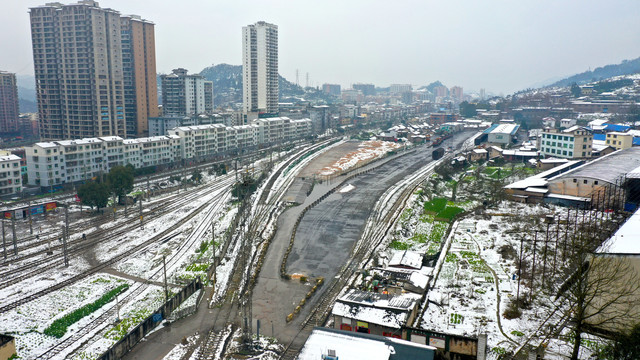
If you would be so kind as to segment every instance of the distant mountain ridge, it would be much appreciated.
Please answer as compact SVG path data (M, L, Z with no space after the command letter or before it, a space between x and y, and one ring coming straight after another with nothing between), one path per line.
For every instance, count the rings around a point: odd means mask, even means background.
M583 84L597 81L617 76L634 74L636 73L640 73L640 57L632 60L625 60L618 64L612 64L597 68L592 71L587 71L565 78L545 87L565 87L574 83L579 84Z
M225 103L242 101L242 65L218 64L213 66L207 67L199 73L208 80L213 81L214 91L214 102L216 105ZM280 98L305 94L303 88L290 82L279 74L279 86Z

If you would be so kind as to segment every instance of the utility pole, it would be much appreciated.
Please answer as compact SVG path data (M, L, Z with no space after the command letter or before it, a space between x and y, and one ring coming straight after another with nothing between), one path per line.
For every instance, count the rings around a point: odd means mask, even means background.
M62 232L63 232L62 236L63 250L64 259L65 267L69 267L69 263L67 251L67 234L65 229L63 226Z
M62 234L63 252L65 268L69 266L68 250L67 246L69 238L69 230L68 209L68 204L64 203L63 205L65 209L65 224L62 229Z
M29 222L30 234L33 235L32 217L31 210L31 202L29 199L28 204L28 214Z
M165 302L168 302L168 289L167 284L166 265L166 255L163 255L163 264L164 282L165 300Z
M142 202L143 196L139 196L138 200L139 204L139 210L140 226L143 227L143 221L142 206Z
M116 305L117 315L116 322L119 322L120 320L119 312L120 308L119 307L119 302L117 294L115 297L116 297Z
M5 223L3 218L2 220L0 220L2 223L2 231L3 247L4 259L7 259L6 239L5 232Z
M12 218L12 229L13 239L14 251L14 255L18 256L17 241L15 225L15 211Z
M213 221L212 224L212 236L213 256L213 268L214 266L213 273L213 280L214 290L217 283L217 274L216 276L217 268L216 248L215 239L215 221Z
M150 198L150 177L148 174L146 178L147 182L147 200L151 199Z
M521 277L522 267L523 247L524 239L521 235L520 243L521 241L520 252L519 260L518 275L517 295L516 299L518 302L519 296L520 287Z
M68 208L68 204L65 204L65 232L67 235L67 239L69 239L69 223Z
M116 219L116 196L114 195L112 203L113 215L113 221L117 220Z

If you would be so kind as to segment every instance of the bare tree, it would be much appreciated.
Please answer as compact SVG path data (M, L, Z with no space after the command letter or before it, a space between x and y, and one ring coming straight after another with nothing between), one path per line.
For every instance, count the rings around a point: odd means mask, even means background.
M570 309L572 320L570 324L573 331L573 340L574 346L571 356L571 360L578 360L582 337L585 332L609 335L615 334L633 327L640 313L640 278L634 265L632 257L601 252L595 254L593 247L593 239L578 235L571 261L573 273L561 287L556 300L561 296L565 298Z

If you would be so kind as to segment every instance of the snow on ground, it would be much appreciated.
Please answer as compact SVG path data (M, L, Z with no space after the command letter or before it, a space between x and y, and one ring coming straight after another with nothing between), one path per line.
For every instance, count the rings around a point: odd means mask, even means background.
M390 151L400 148L402 145L396 143L376 140L371 140L361 143L359 149L344 156L333 164L320 170L319 175L327 176L336 174L359 165L362 165L383 156Z
M535 286L532 297L529 278L521 279L519 294L521 298L531 298L530 308L523 308L521 317L510 320L502 316L518 292L517 265L521 237L524 231L535 229L544 229L543 219L548 214L558 219L566 215L566 208L549 205L532 205L504 201L476 215L470 214L458 219L449 252L445 254L443 265L438 277L428 295L424 316L416 326L429 330L461 335L476 336L480 333L487 333L490 348L497 354L512 350L526 341L540 329L547 331L549 326L544 322L557 305L552 300L554 295L547 290L540 290L542 281L547 279L541 275L542 241L538 243L536 251L539 257L536 262L540 265L536 272ZM449 224L438 220L423 210L424 202L440 196L451 200L454 181L445 181L435 174L411 198L388 238L389 248L379 253L379 264L383 265L397 253L406 249L429 255L438 252ZM499 173L494 167L477 172L456 173L453 177L457 182L456 203L447 203L470 211L479 206L483 199L488 199L490 179L501 178L505 184L531 174L531 170L506 164ZM547 357L554 359L567 352L567 342L554 340L547 343ZM524 242L525 260L531 261L532 243ZM551 277L551 263L549 259L546 266L546 277ZM538 345L542 339L536 336L530 343ZM566 310L560 306L559 314ZM487 180L478 181L480 177Z
M195 345L197 342L200 334L196 334L186 338L186 344L179 344L174 347L162 360L179 360L183 358L186 354L190 347Z
M355 189L355 186L351 185L352 184L347 184L347 185L340 189L339 192L342 193L346 193Z
M155 310L161 306L164 301L164 289L159 286L139 284L134 286L146 286L146 289L134 299L124 304L120 304L119 314L121 321L116 323L114 318L112 324L108 325L98 336L94 336L89 343L74 353L72 357L74 359L97 358L106 351L129 331L139 324L143 320L152 314ZM127 291L135 290L132 288Z
M90 265L83 259L79 258L71 261L69 267L63 268L56 267L55 271L43 271L39 276L26 279L16 284L12 285L0 290L0 298L2 304L7 304L19 300L25 296L47 288L90 268Z
M95 301L109 291L121 284L127 283L131 285L130 281L106 274L96 274L84 280L27 303L16 308L0 314L0 333L10 334L16 338L16 346L18 354L23 358L32 358L57 343L60 340L42 333L54 321L84 305ZM96 317L100 316L109 306L109 304L99 310L84 318L68 328L66 337L70 335L77 329L82 327Z

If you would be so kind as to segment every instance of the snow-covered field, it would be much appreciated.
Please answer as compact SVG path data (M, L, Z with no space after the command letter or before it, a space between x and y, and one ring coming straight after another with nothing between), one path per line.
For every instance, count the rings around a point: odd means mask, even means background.
M145 241L173 225L178 220L202 205L208 204L205 209L175 231L178 235L167 241L153 244L122 262L114 264L112 274L100 273L60 290L46 295L10 311L0 314L0 332L10 334L16 338L18 355L24 358L33 358L78 331L94 319L115 306L113 301L69 327L65 337L58 339L42 334L43 330L56 319L94 301L119 284L126 282L131 287L120 296L119 312L121 321L116 325L111 324L115 318L90 333L87 344L72 355L66 350L59 355L77 358L94 358L98 356L158 307L164 300L164 291L161 286L138 282L149 280L159 283L162 279L163 256L166 256L168 281L172 290L174 283L179 284L204 273L213 252L213 246L207 246L205 252L200 252L204 247L201 242L211 242L211 220L217 221L216 236L217 244L237 209L229 205L229 186L213 191L202 191L205 187L194 190L202 193L187 206L153 220L146 220L143 228L137 226L122 236L112 238L98 245L93 251L96 260L102 262ZM8 303L75 275L90 268L88 261L83 257L72 257L69 268L57 267L43 271L41 275L26 280L16 285L0 290L3 303ZM126 302L121 300L139 286L143 286L138 295ZM126 218L119 216L117 222L101 225L107 228L116 228ZM169 194L151 201L165 201ZM204 182L212 181L214 177L205 175ZM227 175L231 181L234 175ZM225 179L219 177L216 182ZM73 234L76 238L82 234Z
M335 163L320 170L319 175L328 176L343 172L356 166L363 165L373 160L380 158L390 151L400 148L402 146L396 143L377 140L371 140L360 143L358 150L350 153L337 160Z
M543 271L547 272L544 277L551 278L552 269L551 256L551 244L544 250L547 261L543 270L542 265L543 246L541 240L536 250L539 268L533 282L523 278L518 289L518 256L524 231L536 225L540 229L541 219L548 215L561 219L567 209L550 205L533 205L502 201L496 206L477 213L472 212L456 221L449 250L441 256L442 267L426 300L422 305L424 314L414 326L433 331L469 336L488 333L488 344L494 356L513 350L527 341L536 346L543 340L546 345L546 358L561 359L570 344L564 340L539 338L541 333L566 310L562 305L553 302L554 293L543 286ZM507 164L501 172L496 172L494 168L478 171L470 171L454 174L456 193L456 203L449 201L453 195L454 181L445 181L436 174L414 194L397 222L396 229L387 236L388 248L379 252L378 263L383 265L397 253L406 249L429 255L438 252L444 241L444 235L449 225L426 210L429 206L426 202L439 197L448 199L447 206L456 206L468 211L480 207L482 196L489 198L490 179L502 178L505 184L527 175L531 171ZM505 310L514 302L517 294L529 303L521 309L521 315L508 320L504 315ZM532 238L524 243L525 263L532 263ZM486 181L478 183L478 177Z

